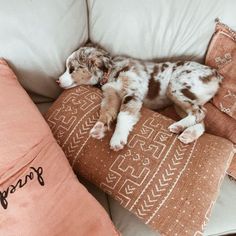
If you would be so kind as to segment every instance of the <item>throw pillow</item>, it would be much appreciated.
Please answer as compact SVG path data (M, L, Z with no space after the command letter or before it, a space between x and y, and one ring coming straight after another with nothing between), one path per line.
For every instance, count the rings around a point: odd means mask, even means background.
M115 231L114 227L105 211L78 181L71 168L63 152L55 140L47 124L27 94L22 88L18 82L15 76L4 60L0 60L0 140L0 235L9 236L15 235L30 236L63 236L67 235L74 236L99 236L105 236L118 235Z
M90 137L89 132L98 118L100 105L102 96L101 91L96 88L87 86L80 86L63 92L46 114L46 119L56 139L64 151L75 172L83 176L115 198L123 206L159 232L164 235L194 235L202 232L207 221L213 204L216 199L222 179L233 155L233 145L228 140L211 135L206 134L192 144L186 145L180 142L175 135L169 132L167 128L173 121L153 111L143 108L141 118L129 137L128 144L123 150L116 152L109 149L109 141L112 134L112 130L101 140L97 140Z
M217 69L224 77L224 79L219 91L213 99L213 103L218 109L232 117L236 120L236 32L234 31L226 25L220 22L217 22L215 32L211 40L207 53L205 61L206 64Z

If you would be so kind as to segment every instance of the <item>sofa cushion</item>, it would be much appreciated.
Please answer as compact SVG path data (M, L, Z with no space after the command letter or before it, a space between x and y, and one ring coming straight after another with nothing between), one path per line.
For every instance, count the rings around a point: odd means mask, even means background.
M225 138L229 140L236 145L236 120L226 114L222 112L213 105L212 103L208 102L208 103L204 105L207 110L207 112L206 116L204 120L206 131L208 133ZM160 111L160 113L174 120L179 120L180 118L175 109L173 106L170 106ZM236 179L236 154L235 154L229 167L227 171L228 174Z
M231 235L236 235L236 203L236 182L231 180L226 176L224 179L219 196L213 208L212 213L207 224L203 236L219 236L233 234ZM159 234L148 227L141 222L137 217L133 215L128 211L120 206L118 202L110 198L109 197L110 210L114 224L120 231L124 236L161 236Z
M104 46L106 49L114 54L125 54L133 57L145 59L154 59L156 58L166 60L186 59L203 60L209 40L214 30L214 18L219 17L232 27L236 27L236 17L235 13L236 5L236 0L201 0L195 1L187 0L171 0L167 1L163 0L150 0L146 1L126 0L88 0L89 10L89 31L91 40Z
M107 236L118 235L115 231L114 227L105 211L78 181L71 168L63 152L56 142L48 126L36 107L26 93L19 84L15 76L4 61L0 61L0 107L1 111L0 116L0 197L0 235L9 236L15 235L34 236L44 235L47 236L62 236L66 235L75 236L79 235L84 236L90 235L97 236Z
M26 0L21 1L15 0L10 1L1 1L0 28L0 57L7 59L9 63L14 70L20 82L33 98L35 102L44 102L49 101L58 96L60 90L54 81L65 70L65 61L68 56L84 42L86 41L88 36L87 23L87 9L85 0L67 0L63 1L57 0L53 0L49 1L45 0L40 1L34 0L30 1Z
M191 145L182 144L175 135L169 132L167 128L173 121L144 107L141 118L129 138L127 147L118 153L109 149L109 140L113 132L108 133L104 139L99 141L90 137L89 132L98 118L101 96L101 91L93 87L81 86L66 91L62 94L46 114L46 118L58 142L62 147L75 171L101 188L118 200L122 206L134 213L145 222L164 235L193 235L198 231L202 231L210 213L211 208L217 196L221 180L224 175L233 154L233 144L225 139L210 135L205 135Z
M212 38L207 52L206 59L206 64L217 69L224 78L221 87L216 95L213 99L213 103L218 109L232 117L236 120L236 60L236 31L233 30L219 21L216 25L216 31Z

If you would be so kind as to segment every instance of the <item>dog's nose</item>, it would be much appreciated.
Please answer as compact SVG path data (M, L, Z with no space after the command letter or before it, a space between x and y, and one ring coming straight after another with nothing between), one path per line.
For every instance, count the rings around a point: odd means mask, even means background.
M59 79L55 81L57 82L55 83L60 84L60 80Z

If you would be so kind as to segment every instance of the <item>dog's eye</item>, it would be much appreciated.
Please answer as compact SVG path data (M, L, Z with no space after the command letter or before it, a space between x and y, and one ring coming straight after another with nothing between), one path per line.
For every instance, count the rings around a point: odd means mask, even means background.
M75 70L74 66L70 66L69 69L69 74L73 73L74 69Z

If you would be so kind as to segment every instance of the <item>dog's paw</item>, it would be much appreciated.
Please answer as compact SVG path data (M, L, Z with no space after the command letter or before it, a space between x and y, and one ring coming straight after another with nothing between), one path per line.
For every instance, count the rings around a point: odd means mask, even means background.
M182 143L187 144L191 143L197 139L198 138L195 132L193 131L195 130L185 130L178 138Z
M202 135L203 135L205 130L204 125L203 123L198 123L200 124L197 124L193 126L189 127L186 129L184 131L178 138L180 141L186 144L192 143L192 142L196 140Z
M90 134L93 138L98 139L102 139L105 135L106 130L107 132L107 127L102 122L98 121L90 131Z
M111 139L110 142L110 148L115 151L118 151L124 148L124 147L127 143L127 137L122 137L122 134L114 134Z
M173 133L178 134L184 130L184 127L178 124L178 123L174 123L168 127L169 131Z

